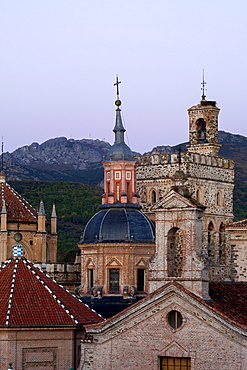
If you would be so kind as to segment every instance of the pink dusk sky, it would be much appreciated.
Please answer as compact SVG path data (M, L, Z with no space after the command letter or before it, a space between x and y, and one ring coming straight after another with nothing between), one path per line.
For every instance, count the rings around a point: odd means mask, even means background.
M119 74L124 125L127 130L126 141L133 150L143 153L158 145L174 145L188 140L188 125L187 108L200 102L202 70L205 69L206 91L207 100L216 100L220 110L219 129L247 136L246 95L247 83L247 4L246 0L229 1L217 0L200 1L196 0L86 0L9 0L2 2L0 9L0 135L4 137L4 151L10 151L33 142L41 143L51 138L63 136L76 139L89 138L113 142L114 136L112 132L115 118L115 75Z

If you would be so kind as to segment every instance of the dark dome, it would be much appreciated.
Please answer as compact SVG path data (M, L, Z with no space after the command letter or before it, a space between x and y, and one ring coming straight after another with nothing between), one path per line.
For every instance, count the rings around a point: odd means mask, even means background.
M132 204L122 204L118 204L101 206L102 209L95 215L90 220L87 225L86 225L81 243L108 242L154 242L154 228L151 222L140 210L140 206Z
M106 160L134 160L133 154L130 148L123 142L119 143L116 143L111 147L106 156Z

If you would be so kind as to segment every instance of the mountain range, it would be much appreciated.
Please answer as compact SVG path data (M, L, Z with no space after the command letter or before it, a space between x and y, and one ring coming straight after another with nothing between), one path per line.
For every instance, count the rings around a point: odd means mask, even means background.
M50 139L41 144L35 142L28 146L24 146L17 149L11 153L8 152L3 154L4 170L7 176L8 181L12 180L56 181L78 182L90 185L97 185L102 184L103 176L103 168L101 162L111 146L108 142L99 140L86 139L76 140L63 137ZM247 147L247 137L237 134L233 134L223 131L219 131L219 142L221 146L219 153L220 156L235 160L235 178L236 184L234 194L235 217L239 218L247 217L247 192L246 188L247 174L247 163L246 159ZM187 143L182 143L175 146L159 146L154 148L150 151L171 152L177 151L179 147L185 152Z

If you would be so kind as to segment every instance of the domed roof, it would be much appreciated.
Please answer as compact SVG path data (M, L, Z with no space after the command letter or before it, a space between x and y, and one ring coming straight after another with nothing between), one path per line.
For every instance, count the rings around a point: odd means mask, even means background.
M151 222L140 210L140 206L133 204L124 204L116 203L114 204L101 206L102 209L95 215L90 220L87 225L86 225L81 243L108 242L144 242L149 243L154 242L154 228Z
M115 143L112 146L109 150L106 156L106 160L134 160L133 154L131 150L127 145L127 144L122 142L120 143Z

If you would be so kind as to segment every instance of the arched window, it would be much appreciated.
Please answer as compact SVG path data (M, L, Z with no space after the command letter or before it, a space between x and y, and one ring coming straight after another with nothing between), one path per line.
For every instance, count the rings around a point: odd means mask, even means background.
M209 258L211 256L212 248L211 244L212 242L212 232L214 229L214 227L212 221L210 221L208 225L208 244L207 248L208 250L208 254Z
M224 235L225 227L223 221L220 225L219 232L219 261L221 264L225 262L225 244Z
M199 118L196 123L197 135L197 140L200 142L205 142L206 140L206 122L203 118Z
M152 203L156 203L157 200L156 195L156 191L154 190L152 190L151 195L151 201Z
M182 264L183 260L182 247L182 233L181 229L175 227L171 229L170 229L168 233L168 243L167 258L168 272L168 276L174 276L178 277L182 275Z
M222 198L221 193L222 192L218 191L216 197L216 202L217 206L221 206L222 204L222 200L221 202Z
M199 201L200 201L200 193L199 189L197 189L196 194L196 200Z

